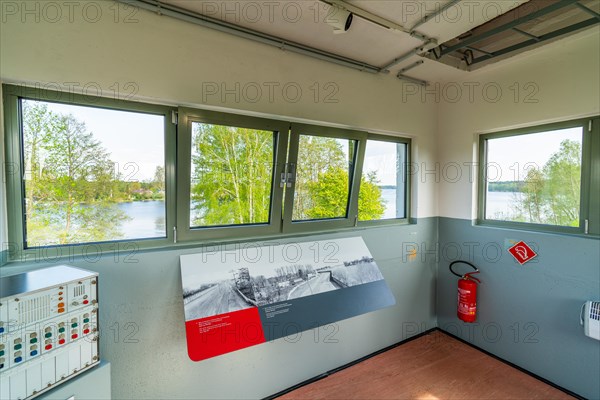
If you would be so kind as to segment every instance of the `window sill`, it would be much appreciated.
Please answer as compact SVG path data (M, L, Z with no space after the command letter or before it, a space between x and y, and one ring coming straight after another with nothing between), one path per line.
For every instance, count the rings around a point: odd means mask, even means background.
M561 229L550 226L528 226L517 223L505 222L498 221L496 222L482 221L477 219L472 221L472 225L477 228L488 228L509 231L520 231L528 233L535 234L558 236L565 236L585 239L600 240L600 235L596 234L587 234L580 232L572 231L574 232L565 231Z
M20 256L9 258L2 267L15 266L20 264L33 263L53 264L83 261L94 263L98 262L104 257L112 257L115 263L136 263L140 262L134 258L137 253L194 249L213 249L218 246L224 246L244 243L267 242L279 245L278 241L289 241L295 238L303 238L322 235L333 235L346 233L359 232L376 229L417 225L416 219L388 221L380 224L359 225L354 227L347 227L335 229L317 230L307 232L285 233L248 237L240 237L224 239L190 240L158 245L157 244L147 245L143 240L119 241L104 243L93 243L61 246L52 248L44 247L22 250ZM62 256L55 256L51 249L61 250ZM96 251L87 251L92 246Z

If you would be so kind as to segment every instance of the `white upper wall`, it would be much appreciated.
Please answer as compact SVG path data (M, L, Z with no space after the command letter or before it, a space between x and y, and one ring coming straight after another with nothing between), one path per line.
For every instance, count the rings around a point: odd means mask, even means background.
M412 137L414 141L414 186L412 215L418 217L441 216L471 219L474 215L475 191L465 164L477 161L473 148L478 133L599 113L599 34L596 28L472 73L455 71L456 79L422 89L390 76L365 73L278 49L142 10L131 16L121 3L85 1L78 2L70 14L65 5L58 21L40 6L40 12L26 13L22 2L15 2L16 13L4 14L0 29L0 81L21 82L43 88L71 87L73 91L128 99L133 91L134 98L166 104L206 107L274 117L313 121ZM456 183L455 162L464 167Z
M468 74L460 80L441 83L436 92L440 94L438 145L440 178L438 194L439 216L466 219L476 218L476 175L471 180L469 163L477 162L478 134L571 119L600 114L600 30L595 27L577 35L555 42L544 47ZM457 175L456 164L462 167L461 176ZM428 95L430 101L435 96Z
M121 3L78 1L70 15L65 5L60 21L52 23L55 16L45 15L41 6L39 15L23 13L23 3L15 2L19 10L3 17L1 28L0 78L5 82L22 82L44 88L71 87L79 94L85 86L88 94L96 94L98 87L104 96L114 97L117 87L120 98L126 98L134 90L136 98L177 105L206 106L270 116L288 117L413 137L419 160L431 162L435 159L436 104L403 100L403 83L394 77L357 71L237 37L141 10L131 18ZM436 216L435 185L416 184L415 195L419 198L413 205L413 216L423 217ZM262 90L262 95L257 95L257 87Z
M0 84L0 218L0 266L5 261L2 257L2 252L8 250L7 219L5 216L7 215L6 204L6 172L7 166L4 162L4 125L3 112L1 112L3 103L2 100L2 89Z

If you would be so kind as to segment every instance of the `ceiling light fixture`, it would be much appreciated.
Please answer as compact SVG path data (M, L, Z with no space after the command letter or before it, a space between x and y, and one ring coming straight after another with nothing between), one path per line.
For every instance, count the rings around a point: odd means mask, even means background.
M333 32L336 34L347 32L350 27L352 23L353 19L353 14L345 9L341 7L334 4L325 21L329 26L333 27Z

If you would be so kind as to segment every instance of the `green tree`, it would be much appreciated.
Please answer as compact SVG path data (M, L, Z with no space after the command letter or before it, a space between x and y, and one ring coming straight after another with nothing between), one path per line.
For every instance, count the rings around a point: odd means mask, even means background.
M580 199L581 177L581 143L570 140L566 140L561 143L559 151L553 154L544 167L544 174L546 178L546 182L544 190L549 208L548 222L557 225L578 226L579 222Z
M560 145L560 149L551 156L542 169L530 169L522 187L523 195L518 204L521 214L525 214L524 220L531 222L565 226L579 226L581 175L581 143L571 140L564 140Z
M521 206L521 212L526 216L519 219L529 222L541 223L544 212L544 188L545 180L542 171L536 168L532 168L528 170L524 183L521 188L523 194L520 202Z
M192 161L193 165L191 195L193 206L192 224L200 226L258 223L269 222L270 197L273 168L273 151L274 141L272 132L199 123L194 125L192 144L193 148Z
M268 222L269 217L274 145L272 132L204 124L194 124L192 140L192 183L191 188L192 212L191 221L194 226L205 226ZM349 168L352 152L345 152L340 141L332 138L302 135L300 139L293 211L293 220L341 217L345 216L349 190ZM369 175L361 180L362 191L359 200L359 212L362 219L376 219L383 215L384 203L374 175Z
M117 183L114 178L113 163L99 141L95 139L93 133L87 131L86 126L71 115L63 115L48 110L46 104L35 102L24 102L24 136L26 164L31 173L25 183L27 203L27 239L30 244L41 245L56 243L62 244L109 240L121 237L120 226L128 217L112 203L113 193Z
M157 192L157 197L164 198L165 182L165 170L163 166L157 166L155 170L154 176L151 185L153 191Z
M349 180L348 171L340 168L330 169L320 174L316 180L307 183L307 190L311 205L311 208L306 211L308 219L318 219L342 217L346 215L347 202L349 190ZM358 214L360 220L376 220L381 218L385 211L385 204L382 198L381 189L377 185L377 181L375 173L370 173L362 176L361 180L358 204Z
M382 197L382 191L378 184L376 173L373 171L362 175L358 203L358 216L361 221L377 220L383 217L386 208L385 206L385 202Z
M317 218L324 218L345 216L345 212L348 193L348 166L350 161L345 156L341 143L332 138L306 135L302 135L299 142L298 159L292 220L303 220ZM336 192L340 195L329 206L325 206L321 203L316 204L319 194L314 191L328 190L330 196ZM321 185L316 184L321 178L325 180ZM339 171L345 171L345 182L343 176ZM343 186L330 187L339 183ZM315 215L325 215L329 216L315 217ZM328 197L324 193L322 198ZM323 208L328 208L327 213ZM338 209L341 205L343 210Z

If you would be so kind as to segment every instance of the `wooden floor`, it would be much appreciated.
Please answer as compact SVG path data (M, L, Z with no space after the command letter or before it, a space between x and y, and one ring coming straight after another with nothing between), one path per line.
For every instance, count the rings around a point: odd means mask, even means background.
M279 397L279 400L308 399L402 399L434 400L439 399L492 399L496 400L515 399L573 399L573 397L463 343L439 331L436 331L378 355Z

